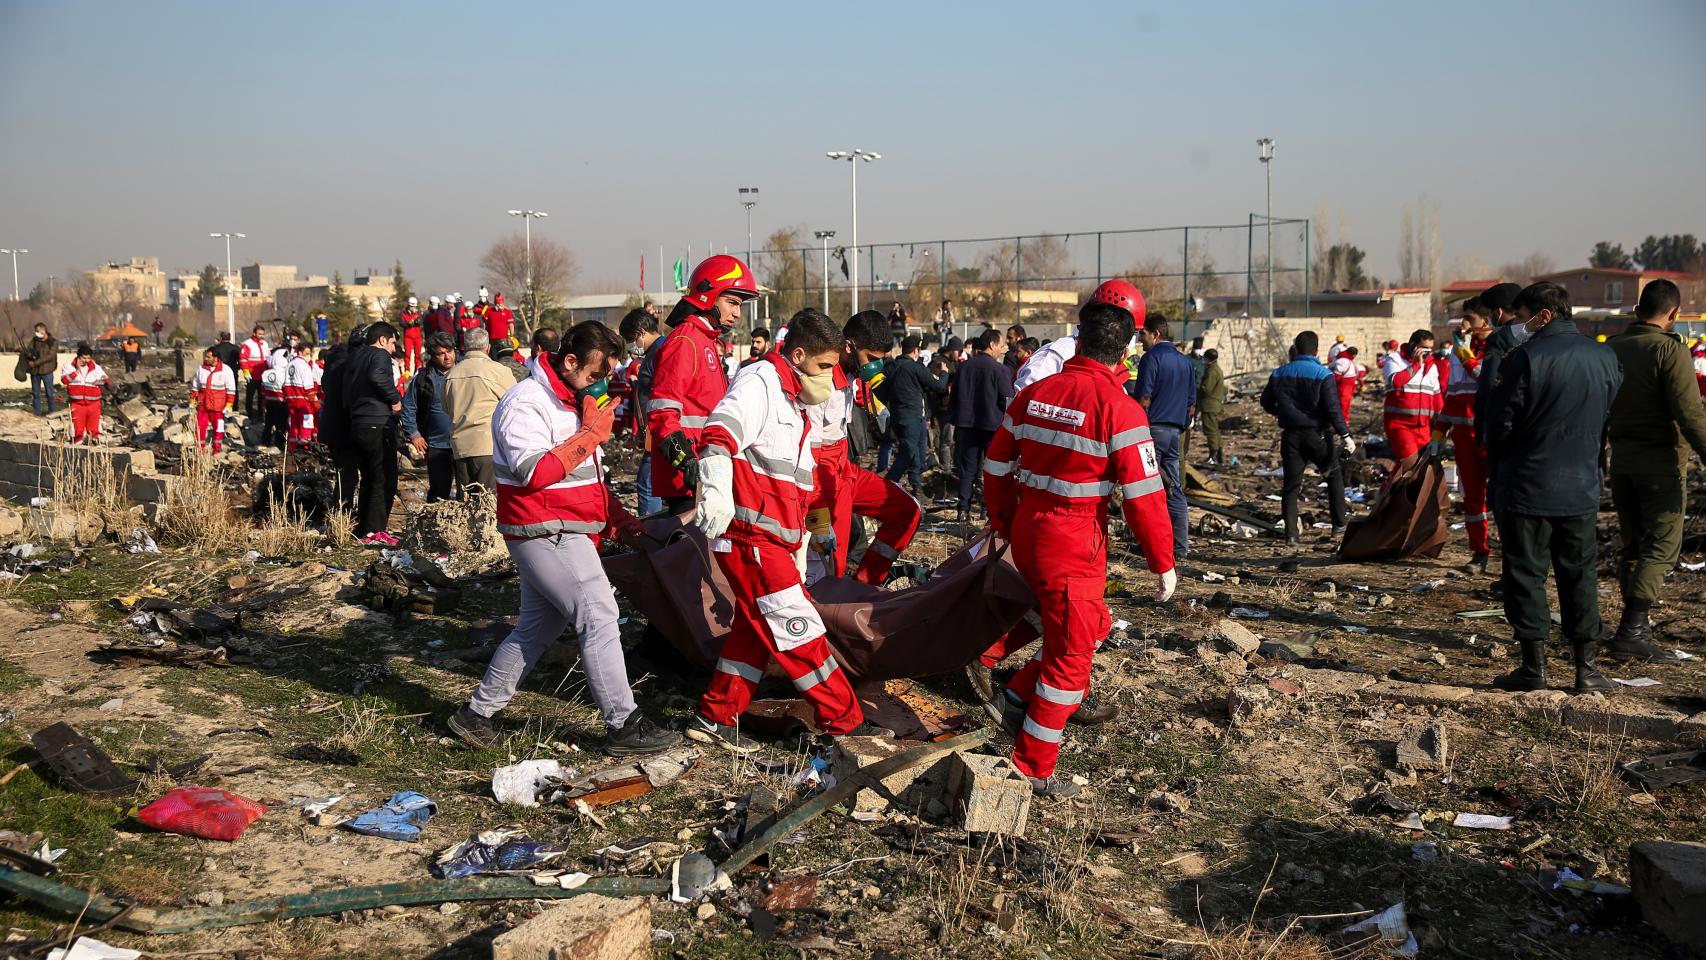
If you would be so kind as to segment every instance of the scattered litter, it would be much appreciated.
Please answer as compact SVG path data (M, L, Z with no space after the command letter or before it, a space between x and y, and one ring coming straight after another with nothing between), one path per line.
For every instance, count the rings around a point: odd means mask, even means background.
M125 549L127 553L147 553L156 554L160 553L159 547L145 529L137 527L131 529L127 538Z
M1502 608L1484 609L1460 611L1454 615L1461 619L1481 619L1502 618L1506 612Z
M1620 765L1621 775L1628 781L1647 790L1652 791L1706 779L1706 750L1685 750L1660 754Z
M1271 615L1270 611L1249 607L1234 607L1230 612L1231 616L1236 618L1261 620L1268 619Z
M1124 619L1114 620L1112 627L1113 632L1122 632L1128 629L1132 625Z
M1419 841L1412 844L1412 851L1413 859L1420 862L1433 862L1437 860L1439 855L1437 843L1431 840Z
M702 853L695 852L687 855L676 861L671 868L671 899L677 903L691 903L712 891L729 889L732 885L730 878L717 867L716 863Z
M531 873L543 865L567 852L567 845L528 839L521 831L490 831L478 834L442 852L432 866L432 874L442 879L456 879L477 875Z
M36 732L31 739L37 751L59 779L76 790L87 793L104 794L127 792L137 786L137 782L121 773L108 755L68 724L60 722Z
M1229 529L1229 533L1241 539L1253 539L1261 535L1263 531L1259 528L1242 520L1238 520L1233 523Z
M368 811L342 825L346 828L360 834L408 842L418 841L422 828L438 811L436 804L425 796L412 791L400 791L393 794L384 806Z
M113 698L101 704L97 709L106 712L113 712L122 709L125 701L123 698Z
M1587 893L1605 895L1627 895L1631 893L1630 888L1614 884L1583 878L1568 867L1564 867L1559 872L1553 884L1553 889L1567 889L1580 893Z
M1402 820L1396 822L1394 825L1400 828L1415 831L1425 831L1426 827L1419 812L1411 812Z
M1510 830L1513 817L1507 816L1499 816L1459 812L1452 821L1452 826L1474 829L1499 830Z
M1408 925L1404 902L1400 901L1392 906L1362 921L1344 928L1343 932L1349 934L1362 934L1369 938L1381 940L1387 955L1399 957L1416 957L1419 952L1419 945Z
M1283 469L1279 468L1258 468L1253 472L1253 476L1260 478L1276 478L1283 477L1284 473Z
M91 937L80 937L68 948L53 948L47 955L47 960L136 960L143 955L138 950L113 946Z
M38 555L43 552L41 548L31 543L20 543L13 546L7 551L9 555L21 559L28 559ZM1685 568L1689 565L1684 564Z
M1706 569L1706 562L1691 563L1687 562L1681 562L1680 567L1684 570L1690 572L1699 572Z
M1224 582L1228 579L1225 575L1212 571L1203 571L1201 578L1204 582L1215 583Z
M1670 651L1677 659L1685 661L1695 659L1693 654L1677 649L1673 649Z
M343 800L346 795L335 795L316 798L301 798L291 802L291 806L300 807L305 817L318 817Z
M588 810L646 794L674 783L689 771L700 756L700 751L691 747L679 747L664 753L602 769L579 777L573 774L547 797L547 802L567 804L573 806L584 804Z
M1646 677L1641 677L1632 679L1618 678L1613 678L1616 683L1626 686L1640 688L1656 686L1660 685L1660 681Z
M538 806L537 796L540 790L575 777L579 773L573 768L565 769L558 761L550 759L525 761L496 769L492 776L492 789L494 797L501 803L529 807Z
M1422 594L1435 591L1444 587L1446 582L1444 579L1435 579L1414 584L1409 587L1409 592L1416 594Z
M142 808L137 815L142 822L158 830L214 840L233 841L239 838L253 822L266 812L266 807L238 795L217 789L191 786L174 788L157 800Z

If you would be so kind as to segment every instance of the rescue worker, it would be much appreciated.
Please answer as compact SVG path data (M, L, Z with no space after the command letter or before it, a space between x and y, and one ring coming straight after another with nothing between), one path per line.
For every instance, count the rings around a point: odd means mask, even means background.
M1676 662L1675 654L1654 648L1649 612L1660 597L1665 576L1680 560L1687 500L1686 480L1688 447L1706 462L1706 408L1697 395L1691 360L1680 338L1671 332L1680 310L1681 296L1678 286L1668 279L1655 279L1643 286L1635 311L1636 321L1609 343L1622 368L1623 381L1610 410L1607 431L1610 447L1611 493L1618 516L1621 547L1619 575L1623 606L1620 626L1603 651L1608 659Z
M99 437L102 408L102 386L110 381L106 373L95 360L92 349L88 343L79 343L74 357L59 370L59 379L66 388L70 404L72 427L72 443L93 443Z
M240 370L248 378L245 393L245 414L252 419L262 416L262 375L268 366L268 358L271 353L263 325L257 324L253 329L251 337L242 343L240 349Z
M1702 398L1706 398L1706 339L1697 339L1691 350L1692 365L1698 388Z
M505 298L502 292L494 295L492 304L485 315L485 323L490 342L494 344L510 342L513 313L505 304Z
M402 336L406 368L411 373L418 369L423 361L424 335L422 315L418 308L418 299L412 296L407 299L406 308L399 314L398 328Z
M693 506L693 492L698 483L698 451L707 416L728 390L728 380L722 364L719 338L734 327L746 301L758 296L757 283L746 264L734 256L714 255L701 262L692 272L685 295L672 310L666 323L673 328L665 337L653 371L650 398L646 405L647 429L655 443L652 461L652 495L661 499L672 513L681 513Z
M1335 334L1334 342L1328 352L1328 363L1330 367L1346 350L1351 349L1346 342L1345 334ZM1345 407L1341 407L1341 412L1345 412L1349 408Z
M286 369L293 358L299 339L293 331L286 329L283 334L283 342L275 346L267 356L266 369L261 373L263 408L264 412L261 445L282 448L286 446L289 421L289 409L284 387Z
M1299 332L1291 350L1291 360L1273 371L1259 400L1263 409L1276 417L1282 429L1281 448L1283 481L1282 508L1287 545L1296 546L1299 542L1299 500L1307 466L1314 465L1328 482L1329 509L1335 538L1343 534L1345 523L1344 484L1340 456L1354 453L1355 443L1340 407L1332 375L1316 356L1320 340L1314 331Z
M472 329L484 327L484 317L476 305L461 303L458 307L456 318L456 337L455 341L459 350L463 349L462 345L467 332Z
M1486 455L1476 432L1475 402L1487 336L1491 335L1490 318L1478 298L1472 298L1463 305L1463 317L1447 360L1449 367L1446 391L1442 411L1436 421L1434 440L1439 440L1449 430L1464 505L1465 525L1472 555L1472 563L1483 576L1488 570L1490 549L1488 540L1487 473Z
M1351 406L1362 380L1367 375L1367 368L1357 360L1359 349L1354 346L1347 346L1328 366L1335 379L1335 385L1338 391L1341 412L1348 424L1350 418Z
M1043 626L1042 650L1009 681L1003 703L1003 724L1014 737L1013 762L1040 796L1067 797L1077 794L1079 786L1055 773L1064 727L1087 694L1094 651L1110 630L1111 620L1105 600L1108 501L1115 488L1123 492L1123 513L1160 585L1154 596L1161 603L1171 598L1176 584L1170 524L1160 468L1145 414L1122 390L1122 359L1134 334L1134 314L1105 300L1093 300L1082 307L1074 356L1063 363L1059 373L1020 391L992 442L983 473L992 528L1010 542L1014 562L1037 598Z
M311 347L306 341L298 341L294 348L294 355L287 363L284 372L283 393L289 418L288 443L293 450L317 439L317 418L320 409L321 393L321 370L310 357Z
M1561 632L1575 651L1575 692L1612 692L1616 687L1597 670L1594 659L1603 632L1597 590L1597 515L1602 484L1598 463L1607 416L1622 379L1615 353L1580 333L1573 321L1568 293L1561 285L1541 281L1524 289L1512 304L1517 320L1530 331L1527 341L1504 357L1482 421L1487 448L1494 465L1492 496L1501 539L1505 614L1520 649L1521 667L1492 681L1500 689L1518 691L1546 689L1544 643L1552 625L1545 586L1549 565L1555 576L1561 612Z
M453 315L453 305L445 305L437 295L429 296L429 308L423 319L423 330L424 336L429 336L435 333L446 333L454 336L456 327Z
M756 328L749 334L749 356L738 364L737 370L744 368L760 360L771 347L771 338L770 331L765 328Z
M807 408L825 404L835 394L834 373L845 354L845 334L821 313L802 311L791 320L786 344L743 372L713 409L698 444L697 525L709 541L710 554L728 579L734 607L731 628L687 736L737 752L751 752L757 746L738 731L737 720L747 707L769 660L774 659L814 711L816 728L829 737L893 735L867 722L848 680L829 650L823 622L801 584L808 544L806 516L814 479Z
M1420 452L1431 443L1433 422L1442 407L1446 376L1444 368L1432 354L1434 339L1431 331L1418 328L1398 350L1389 352L1383 358L1382 371L1387 391L1384 408L1385 432L1395 460L1402 461Z
M233 385L228 398L228 409L234 409L238 400L237 377L241 359L240 347L232 342L230 332L220 331L215 342L210 348L232 375Z
M615 756L662 752L680 743L680 734L658 727L637 708L629 682L619 630L620 609L597 552L600 538L613 534L627 544L640 534L639 521L626 511L604 481L602 443L609 438L614 412L599 406L596 385L608 377L623 348L620 339L600 322L586 321L568 330L559 353L533 359L531 376L504 394L493 417L493 456L497 485L497 522L521 581L521 606L514 630L500 644L471 700L448 719L448 728L476 749L492 746L500 736L491 718L511 702L519 685L550 646L572 625L580 646L582 669L607 731L604 752Z
M849 436L860 391L867 393L881 382L884 357L891 343L887 320L877 311L867 310L854 315L841 330L840 360L832 372L834 390L825 402L805 407L814 466L808 523L829 576L846 577L854 516L871 517L879 525L853 577L858 581L879 586L916 533L922 514L917 502L896 484L860 466L850 449ZM808 308L794 315L796 320L805 316L815 323L829 321L821 312Z
M1218 367L1219 350L1210 348L1202 355L1203 375L1198 388L1197 410L1208 452L1207 465L1217 468L1223 464L1223 452L1220 428L1226 397L1226 385L1223 371Z

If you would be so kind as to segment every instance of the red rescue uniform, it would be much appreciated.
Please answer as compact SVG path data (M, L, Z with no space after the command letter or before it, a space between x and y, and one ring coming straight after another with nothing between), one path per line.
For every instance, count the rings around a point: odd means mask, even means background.
M1489 555L1488 530L1489 515L1487 505L1488 467L1485 450L1478 441L1475 408L1478 380L1484 353L1484 340L1473 340L1466 346L1456 347L1448 357L1449 371L1442 411L1436 422L1440 427L1449 429L1466 515L1466 529L1472 553L1478 558Z
M1419 358L1410 358L1397 351L1386 354L1382 364L1387 390L1384 408L1384 419L1388 442L1396 460L1403 460L1414 455L1430 442L1434 419L1443 409L1443 392L1447 386L1448 374L1443 363L1430 354Z
M412 372L420 367L424 358L424 338L423 315L417 310L405 310L399 314L398 325L402 333L405 362L408 370Z
M812 427L810 439L815 464L813 491L810 508L814 515L827 510L835 544L831 576L846 576L853 516L873 518L879 526L853 577L862 583L881 585L895 561L910 543L922 518L918 503L899 486L858 465L849 450L848 430L857 400L857 385L838 364L833 370L834 390L826 402L805 410Z
M66 388L70 400L72 427L72 443L92 441L99 436L102 405L102 385L109 381L103 369L92 357L84 356L75 358L60 369L60 379Z
M217 453L221 451L225 433L224 412L235 397L237 388L234 372L227 366L216 360L213 366L202 365L198 368L191 387L191 395L195 406L197 425L197 443Z
M1106 530L1109 494L1121 490L1124 516L1153 572L1161 574L1173 569L1172 525L1167 510L1163 483L1145 411L1122 390L1125 377L1085 357L1073 356L1058 373L1023 389L1008 408L1008 416L992 440L984 466L985 491L992 527L1010 541L1015 564L1035 593L1042 623L1042 651L1011 680L1008 689L1027 705L1026 717L1015 740L1013 762L1027 776L1043 780L1054 773L1065 724L1087 694L1094 650L1107 636L1112 621L1104 598L1106 578Z
M703 458L732 457L734 518L723 536L711 541L711 552L731 585L734 619L698 711L705 720L732 726L748 705L769 660L775 659L814 711L818 728L827 734L845 734L863 723L863 714L848 680L829 650L822 620L806 594L798 561L806 547L806 513L814 482L805 405L799 402L800 378L788 362L774 352L747 369L709 415L698 453Z
M719 329L709 316L690 313L666 336L655 365L652 388L646 411L648 436L652 446L653 496L666 499L689 497L693 492L684 484L680 472L660 454L662 442L678 430L684 433L692 448L697 449L709 415L728 391L728 380L720 359Z

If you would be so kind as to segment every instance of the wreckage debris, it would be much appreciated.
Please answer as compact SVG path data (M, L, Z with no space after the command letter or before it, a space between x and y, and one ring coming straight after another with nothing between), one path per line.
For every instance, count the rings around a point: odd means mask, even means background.
M32 743L59 780L76 791L99 795L124 793L136 789L137 781L122 774L107 754L67 723L60 722L38 731L31 737Z
M239 838L255 820L267 812L264 806L227 791L201 787L176 787L141 809L137 815L142 822L158 830L213 840L233 841Z
M360 834L405 842L417 842L425 825L438 811L437 804L421 794L411 791L400 791L393 794L383 806L366 812L342 824L344 828Z
M521 830L482 832L442 852L431 867L433 875L442 879L457 879L470 876L533 873L541 866L565 854L569 850L565 844L531 840Z

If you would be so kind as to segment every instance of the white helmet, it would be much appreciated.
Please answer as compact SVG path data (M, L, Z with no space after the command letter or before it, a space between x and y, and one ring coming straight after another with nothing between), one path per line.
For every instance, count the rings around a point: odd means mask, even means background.
M435 307L441 304L441 302L439 297L435 295L429 297L429 304Z
M458 292L453 292L450 297L451 302L462 302L462 295Z
M478 296L480 302L486 302L491 298L488 290L485 286L480 286Z
M414 307L418 305L418 298L412 296L407 299L407 303L409 307Z

